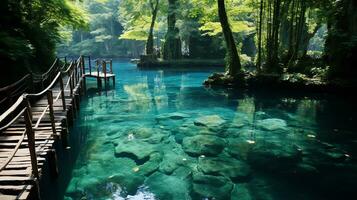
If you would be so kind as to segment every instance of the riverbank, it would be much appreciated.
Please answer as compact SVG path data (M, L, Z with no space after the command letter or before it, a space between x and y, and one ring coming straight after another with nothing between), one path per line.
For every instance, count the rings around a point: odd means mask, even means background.
M241 88L250 89L289 90L309 92L334 92L339 93L344 92L353 91L357 89L357 83L352 81L345 81L341 80L327 81L323 80L320 78L309 78L304 75L299 73L289 74L287 73L282 75L272 74L261 74L259 75L251 73L245 73L235 77L227 76L222 73L214 73L205 80L203 84L207 87L214 88Z
M157 60L145 61L141 61L137 63L137 67L140 69L147 69L176 68L203 68L201 67L208 68L224 68L225 64L224 59L182 59L180 60Z

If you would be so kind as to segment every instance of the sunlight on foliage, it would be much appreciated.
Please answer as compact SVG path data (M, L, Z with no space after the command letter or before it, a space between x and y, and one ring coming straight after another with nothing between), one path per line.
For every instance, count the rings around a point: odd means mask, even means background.
M206 22L202 27L201 25L200 30L204 32L204 35L215 36L222 32L222 30L221 26L219 22ZM255 27L245 21L232 21L231 24L232 32L237 33L245 32L248 33L255 30Z
M136 40L140 41L144 41L147 40L148 34L147 32L138 30L128 30L130 31L125 31L124 33L120 35L119 39Z

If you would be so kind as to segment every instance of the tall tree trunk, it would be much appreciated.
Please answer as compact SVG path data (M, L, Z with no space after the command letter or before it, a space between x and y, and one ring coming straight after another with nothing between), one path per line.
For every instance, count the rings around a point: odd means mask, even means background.
M296 0L293 0L291 8L291 16L289 28L289 45L288 49L287 58L288 58L286 63L287 65L290 60L290 56L291 57L293 53L294 41L295 40L294 37L295 28L294 24L296 17L297 19L295 8L296 10Z
M289 60L288 67L293 67L295 62L298 58L299 51L300 47L300 43L302 42L302 38L303 30L305 22L306 17L305 16L306 8L306 4L305 0L301 0L300 2L300 6L297 7L301 9L296 11L299 13L299 16L296 16L296 20L294 37L293 46L291 55Z
M150 0L150 5L152 13L152 18L150 26L149 35L146 44L146 54L149 55L153 55L154 53L154 38L153 33L156 19L158 10L159 2L159 0L155 0L155 6L153 0Z
M258 37L258 52L257 65L257 69L259 73L261 71L262 57L262 29L263 13L263 0L261 0L260 3L260 7L259 20Z
M301 45L302 47L302 51L301 58L304 58L307 54L309 44L310 40L314 37L318 30L321 28L322 24L317 24L312 33L308 33L308 32L309 31L305 30L305 34ZM305 28L306 30L307 28L307 27Z
M267 28L268 32L267 41L267 59L265 71L269 73L280 73L282 69L279 66L279 59L278 55L279 45L279 36L280 24L281 24L280 20L281 0L269 0L268 5L268 23Z
M337 2L334 6L333 11L328 18L328 35L326 39L325 50L327 61L330 66L329 79L336 79L342 78L346 80L356 80L357 72L356 64L357 62L357 40L356 42L357 34L357 2L354 0L342 0Z
M179 37L179 31L177 27L176 26L176 20L177 0L168 0L169 5L168 12L167 23L168 21L168 28L165 39L164 47L163 56L165 60L179 59L182 57L181 46L181 41Z
M225 1L223 0L218 0L218 12L219 18L222 28L226 45L227 52L226 59L227 70L227 74L233 76L241 72L241 65L234 39L228 20L226 11L225 6Z

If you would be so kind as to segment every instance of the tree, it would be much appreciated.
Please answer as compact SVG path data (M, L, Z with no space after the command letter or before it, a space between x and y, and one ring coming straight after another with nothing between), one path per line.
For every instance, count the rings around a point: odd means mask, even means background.
M55 58L55 52L56 44L60 39L60 28L64 26L68 26L72 28L76 28L85 27L85 23L83 14L72 1L66 0L34 0L30 1L26 0L5 0L0 2L0 10L2 14L0 17L0 58L4 70L2 74L14 74L10 77L0 77L1 82L7 83L12 82L21 76L27 73L40 73L47 70Z
M357 56L357 2L353 0L342 0L334 3L332 7L332 12L329 12L327 25L328 29L328 35L326 40L325 55L326 53L327 62L331 68L329 74L330 79L342 78L346 78L350 80L355 80L357 75L357 68L354 66L357 62L356 54Z
M150 0L149 2L152 13L152 18L149 31L149 34L146 45L146 53L147 55L151 55L154 54L154 37L153 35L154 27L157 15L159 6L159 0L155 0L155 3L153 2L154 0Z
M179 30L176 26L176 15L178 4L178 0L168 0L168 4L167 23L167 29L164 46L163 53L163 58L166 60L179 59L182 57L181 46L181 41L179 37Z
M227 74L232 76L236 75L241 72L241 65L237 50L232 32L229 24L225 7L225 3L224 0L219 0L217 1L218 5L218 13L226 45L227 52L226 59Z

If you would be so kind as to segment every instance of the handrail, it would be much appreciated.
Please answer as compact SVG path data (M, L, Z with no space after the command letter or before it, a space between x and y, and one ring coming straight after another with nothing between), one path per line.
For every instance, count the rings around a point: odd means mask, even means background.
M58 58L57 57L49 69L45 72L41 74L36 74L34 73L35 76L40 76L42 78L47 75L53 70L57 63L58 62Z
M0 167L0 171L2 171L11 161L17 152L19 148L25 137L26 129L25 129L20 139L16 145L14 150L13 150L11 154L6 160ZM25 107L7 126L0 128L0 130L4 130L2 129L6 127L10 124L10 125L15 121L21 116L25 113L26 109Z
M61 72L64 73L68 73L68 72L71 68L73 64L73 61L71 61L69 67L64 71Z
M4 161L0 165L0 171L2 171L13 159L18 151L27 134L28 146L30 153L32 169L31 175L38 179L39 177L37 160L34 131L38 128L45 114L48 109L52 126L52 130L55 135L56 131L55 120L54 116L53 103L58 101L61 95L63 104L63 110L66 109L63 80L62 78L62 74L68 74L68 82L71 87L71 96L75 95L73 92L73 88L78 84L83 75L84 65L82 56L71 62L65 71L61 70L67 66L66 62L62 68L58 65L59 58L58 57L47 72L39 76L43 85L45 79L51 80L51 83L44 89L41 92L33 94L24 93L19 97L15 103L10 106L5 112L0 115L0 124L5 123L6 118L13 117L9 123L6 119L7 124L0 128L0 133L5 130L13 124L19 119L23 117L25 121L26 126L15 147ZM47 93L47 97L48 103L43 110L40 117L37 120L35 125L32 124L32 116L31 107L29 103L29 97L41 97ZM6 91L14 87L16 87L12 92L17 95L24 90L20 89L26 85L21 84L23 81L32 76L26 75L25 77L13 84L4 88L0 88L0 92ZM58 82L60 85L60 92L54 99L52 89ZM12 115L15 111L18 114L14 117ZM18 110L22 106L21 111ZM54 72L57 75L54 77Z
M17 86L19 84L25 80L30 77L30 74L28 74L26 75L16 82L10 85L6 86L2 88L0 88L0 93L8 90L12 88Z
M62 72L58 72L56 76L49 86L42 91L38 93L34 94L25 94L25 97L36 97L41 96L47 91L52 88L57 81L58 77L60 77L61 73Z
M22 96L20 96L16 102L7 110L2 114L0 116L0 125L3 121L3 120L16 110L22 103L24 99L24 98L23 94Z

